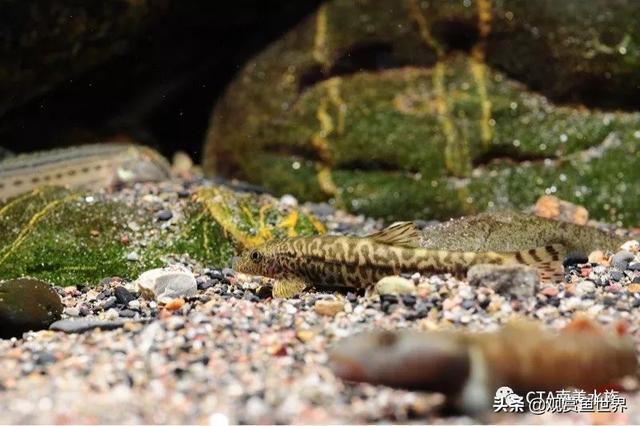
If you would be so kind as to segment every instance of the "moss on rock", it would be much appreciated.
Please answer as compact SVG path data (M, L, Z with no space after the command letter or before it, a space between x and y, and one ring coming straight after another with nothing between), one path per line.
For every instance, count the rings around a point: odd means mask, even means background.
M583 21L585 8L571 1L537 11L520 1L474 2L470 8L461 3L392 2L382 7L371 1L353 2L340 0L324 4L312 17L257 56L239 75L217 106L205 149L205 167L208 172L240 177L279 194L290 193L304 200L332 200L349 210L391 220L421 217L441 219L495 209L530 207L541 194L550 193L587 207L594 218L630 225L640 221L640 187L632 184L640 179L640 170L635 166L640 136L640 113L612 112L556 104L495 69L513 70L501 58L510 54L528 64L533 79L538 75L531 60L547 61L530 39L497 53L493 46L504 46L498 35L525 32L526 22L537 22L552 11L556 13L541 33L541 42L554 47L554 73L547 74L567 83L587 82L594 74L608 72L619 87L630 86L628 63L639 65L635 53L624 56L598 54L579 63L579 58L592 44L589 37L603 37L607 30L600 23ZM609 10L601 1L592 7L610 12L607 18L627 22L623 10L633 15L637 7L625 1ZM460 33L470 35L469 54L455 53L450 31L458 22ZM580 35L565 62L557 35L570 36L588 27L589 36ZM628 36L627 45L637 38L637 29L624 25L612 32ZM557 100L567 96L550 80L546 94ZM622 103L619 91L607 94L615 102ZM572 8L579 8L580 20L572 21ZM493 21L495 34L485 27Z
M26 276L35 277L57 285L95 284L105 277L116 276L132 279L144 270L160 266L172 255L187 255L203 264L219 267L227 265L238 247L273 237L323 231L323 227L313 218L297 210L284 211L271 197L237 193L221 187L202 189L194 202L186 202L180 219L171 226L163 227L147 212L114 196L87 192L77 192L56 188L43 188L16 197L0 206L0 280ZM136 261L126 259L131 252L139 254Z

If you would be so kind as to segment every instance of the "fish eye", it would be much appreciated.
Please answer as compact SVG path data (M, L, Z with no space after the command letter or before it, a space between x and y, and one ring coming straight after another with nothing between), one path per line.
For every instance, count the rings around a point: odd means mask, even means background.
M261 261L262 257L262 255L259 251L255 250L251 252L250 255L251 260L257 263Z

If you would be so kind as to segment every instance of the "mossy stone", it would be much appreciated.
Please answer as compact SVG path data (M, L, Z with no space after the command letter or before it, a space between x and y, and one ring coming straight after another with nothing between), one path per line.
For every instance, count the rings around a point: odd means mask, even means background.
M52 323L60 319L63 310L63 306L60 297L49 284L32 278L22 278L0 282L0 338L21 337L24 332L31 330L35 331L47 328Z
M311 17L261 53L243 69L217 105L205 146L205 171L243 178L279 194L290 193L303 200L331 201L351 211L392 220L423 218L441 219L499 209L521 209L532 205L541 194L552 194L587 207L594 218L631 226L640 220L640 169L636 166L640 137L640 114L633 112L609 112L562 103L570 93L579 93L595 75L609 74L613 83L604 88L608 104L624 106L624 90L638 90L640 58L635 50L624 55L596 49L589 57L590 36L625 40L623 50L635 44L640 35L639 27L627 25L640 8L628 1L610 9L603 1L588 7L575 1L557 2L540 10L521 1L484 2L386 2L338 0L326 3ZM585 19L586 10L607 11L606 21L622 23L618 28ZM532 77L541 81L533 92L528 85L527 74L504 58L511 55L514 63L523 58ZM451 41L451 27L469 33L471 43L463 49ZM540 27L540 46L529 39L527 22L540 22L542 17L550 21ZM517 34L512 51L505 47L504 34ZM575 35L576 46L566 48L559 37ZM537 49L542 45L553 52L551 63ZM538 60L546 70L547 82L531 62ZM586 103L588 89L582 95Z
M224 187L214 187L197 190L194 199L186 201L181 215L173 220L172 226L164 226L148 211L133 203L123 201L114 195L46 187L15 197L0 205L0 279L30 276L58 285L96 284L105 277L117 276L132 280L145 270L164 266L169 256L187 256L207 266L221 268L229 265L234 254L242 248L258 244L272 238L324 232L324 227L316 218L297 209L279 207L277 200L269 196L235 192ZM137 252L136 261L128 260L132 251Z

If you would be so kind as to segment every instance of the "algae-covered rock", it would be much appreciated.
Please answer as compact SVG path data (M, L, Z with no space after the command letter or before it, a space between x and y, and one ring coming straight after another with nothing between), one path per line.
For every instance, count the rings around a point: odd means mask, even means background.
M63 310L63 306L59 296L48 283L29 278L10 280L0 282L0 338L21 337L24 332L31 330L37 331L46 328L52 323L60 319Z
M493 69L494 47L508 31L525 31L521 10L536 14L521 2L464 2L355 2L338 0L322 6L317 13L256 57L240 73L216 108L205 148L204 166L208 172L241 177L277 193L290 193L307 200L335 199L337 204L352 211L390 219L445 218L495 209L530 207L542 194L554 194L565 200L586 206L594 218L634 225L640 218L640 187L632 184L640 178L636 161L640 135L640 114L629 112L607 112L551 103L548 99L507 76L511 71L503 59L494 63L508 74ZM591 75L589 65L597 57L592 73L600 72L607 64L612 79L631 88L628 63L639 64L635 53L606 59L599 53L592 58L584 57L584 75ZM549 6L543 12L555 11L555 28L567 37L584 29L585 22L573 21L571 7ZM458 32L471 34L468 54L453 53L452 33L445 30L457 23L475 22L470 28L462 24ZM557 71L564 80L576 82L575 65L579 52L566 62L558 57ZM535 53L536 46L524 42L514 61L529 53L543 63L548 59ZM631 44L639 30L624 26L612 32L626 31ZM561 43L550 30L541 37L553 46ZM593 22L589 34L599 34L607 28ZM517 16L518 27L511 27L506 16ZM565 95L554 88L548 94L559 99ZM495 34L482 25L496 24ZM620 10L637 8L624 2ZM592 6L597 10L606 6L600 2Z
M207 266L220 267L228 265L237 248L259 243L274 237L323 232L323 226L312 217L296 209L281 207L274 198L265 195L239 194L223 187L213 187L197 191L191 199L179 199L175 194L172 203L174 217L169 225L155 218L153 207L157 201L149 195L137 194L133 200L122 196L54 188L41 188L14 198L0 205L0 279L32 276L58 285L95 284L105 277L118 276L133 280L143 271L165 265L170 256L186 256Z

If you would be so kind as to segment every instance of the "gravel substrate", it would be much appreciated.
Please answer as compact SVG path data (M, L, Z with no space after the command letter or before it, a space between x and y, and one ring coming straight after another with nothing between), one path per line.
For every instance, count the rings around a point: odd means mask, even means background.
M567 324L575 312L584 312L606 325L623 318L631 326L630 331L640 345L640 256L636 252L615 257L612 266L568 265L565 284L541 290L533 297L512 298L482 286L474 287L450 276L410 277L417 285L417 295L366 297L359 295L310 292L289 300L264 299L256 294L259 278L235 274L229 270L216 270L179 258L172 260L189 268L195 274L199 289L195 296L163 306L143 299L128 281L106 280L94 287L69 287L59 290L66 308L64 319L97 320L114 326L109 330L92 329L84 332L43 331L26 333L23 339L0 340L0 422L5 423L234 423L364 423L372 422L451 423L497 422L501 423L604 422L640 423L640 394L636 391L626 394L629 408L623 415L584 414L558 415L488 415L482 418L441 415L442 396L404 391L366 384L348 385L335 378L328 366L327 350L336 341L358 331L373 328L413 328L422 329L461 327L471 330L492 330L515 316L527 316L557 329ZM326 220L331 231L365 233L382 226L378 221L348 215L324 205L307 206ZM174 208L170 214L158 213L158 220L169 222L181 213Z

